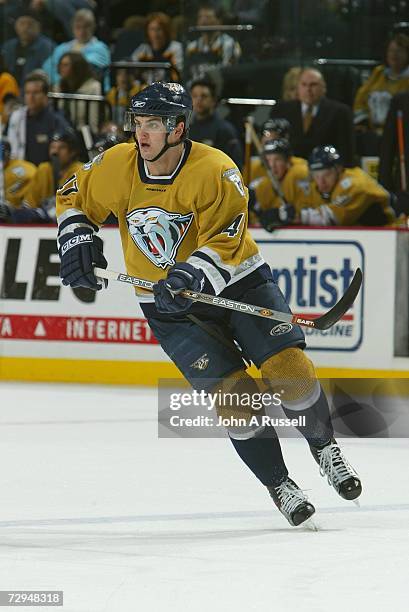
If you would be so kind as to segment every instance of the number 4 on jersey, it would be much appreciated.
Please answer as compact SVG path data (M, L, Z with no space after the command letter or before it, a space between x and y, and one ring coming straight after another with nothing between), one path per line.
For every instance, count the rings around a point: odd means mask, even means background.
M228 227L224 229L221 233L225 233L231 238L236 236L239 231L241 223L244 217L244 213L240 213Z

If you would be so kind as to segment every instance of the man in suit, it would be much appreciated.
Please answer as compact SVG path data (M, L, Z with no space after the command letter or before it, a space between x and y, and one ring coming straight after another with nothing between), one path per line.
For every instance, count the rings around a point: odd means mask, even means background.
M342 156L346 166L354 166L354 134L352 110L344 104L326 97L326 83L320 71L313 68L304 68L300 75L298 86L298 100L280 101L272 110L271 118L280 117L286 118L291 123L290 141L295 155L304 158L308 158L313 148L319 145L323 146L329 144L335 146Z

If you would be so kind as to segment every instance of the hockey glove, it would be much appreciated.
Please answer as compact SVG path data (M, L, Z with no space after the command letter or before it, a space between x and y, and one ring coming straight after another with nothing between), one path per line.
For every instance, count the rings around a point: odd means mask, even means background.
M99 237L95 236L92 230L84 227L77 227L71 232L62 235L59 239L59 252L61 261L60 274L63 285L68 285L72 287L85 287L97 291L107 286L107 281L96 277L93 271L94 265L103 268L107 268L107 262L103 254L103 245L102 241Z
M159 313L168 314L180 314L188 311L192 304L192 301L179 295L183 290L187 289L195 291L201 291L204 285L204 275L202 271L188 263L177 263L169 269L167 278L159 281L153 288L155 299L155 304Z
M292 222L295 216L295 210L293 206L289 204L284 204L277 208L273 208L266 210L260 212L260 221L265 230L271 232L275 229L281 226L288 224Z
M11 222L11 215L12 211L11 209L11 205L4 201L0 201L0 223L6 223Z

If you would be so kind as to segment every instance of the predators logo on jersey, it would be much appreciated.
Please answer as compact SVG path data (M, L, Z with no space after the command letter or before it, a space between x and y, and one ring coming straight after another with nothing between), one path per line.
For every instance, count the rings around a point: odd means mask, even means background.
M150 261L156 266L164 269L168 266L175 264L175 259L178 249L190 226L193 219L193 213L183 215L178 213L170 213L160 208L154 207L137 209L127 214L126 218L129 232L135 244Z

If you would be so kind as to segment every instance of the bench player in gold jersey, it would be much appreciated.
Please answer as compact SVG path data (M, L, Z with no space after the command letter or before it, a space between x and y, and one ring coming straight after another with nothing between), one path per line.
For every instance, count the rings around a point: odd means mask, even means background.
M309 173L306 160L294 163L289 142L283 138L265 142L263 150L265 158L269 166L270 170L278 185L281 193L279 194L273 185L269 176L261 177L250 184L250 207L255 213L261 224L267 231L271 231L278 226L285 224L286 220L286 203L290 204L295 201L300 182L304 182L308 179ZM284 203L284 212L282 208Z
M359 167L349 168L343 168L341 157L336 148L330 145L314 147L308 161L311 178L310 182L299 184L294 203L296 217L295 221L305 225L333 225L350 226L354 225L373 226L383 226L393 223L396 219L395 214L391 206L391 194Z
M334 438L327 401L316 378L313 366L302 350L305 346L304 335L298 326L276 324L240 313L195 304L178 294L185 289L199 290L290 312L289 308L247 229L247 192L238 169L229 157L220 151L187 139L192 107L191 98L180 84L154 83L133 97L125 119L125 130L135 132L135 144L118 144L82 167L57 191L58 239L61 262L60 274L64 285L89 287L98 291L103 285L94 275L94 266L107 267L98 233L99 227L111 212L117 215L127 272L154 281L154 294L137 294L149 325L162 347L196 390L238 394L260 393L256 381L247 374L243 354L257 366L271 390L280 390L286 415L307 417L300 430L309 443L312 454L338 493L347 500L357 498L361 491L360 480L343 455ZM292 525L302 524L314 513L314 507L288 474L275 430L258 422L253 424L254 411L242 402L233 403L217 407L220 416L244 418L245 424L238 429L233 425L228 427L229 437L239 456L267 488L278 508ZM243 355L237 348L232 339L240 345Z

